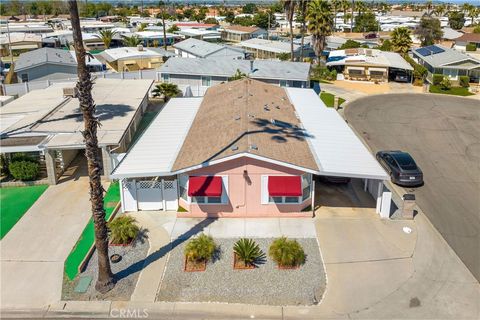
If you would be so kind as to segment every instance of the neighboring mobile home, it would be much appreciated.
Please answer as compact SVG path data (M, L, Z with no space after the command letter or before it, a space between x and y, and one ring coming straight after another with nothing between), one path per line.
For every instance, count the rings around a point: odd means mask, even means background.
M100 55L110 69L112 69L118 72L134 71L146 69L154 69L160 67L164 62L168 58L175 55L175 54L160 48L146 48L141 45L134 47L123 47L104 50Z
M243 49L230 46L213 43L208 42L192 38L190 38L183 41L177 43L173 45L175 50L175 54L180 57L187 58L219 58L246 59L246 53Z
M231 25L224 28L221 33L221 37L223 41L235 42L239 42L247 40L252 38L265 37L267 36L267 31L258 27L250 26Z
M389 177L336 111L325 106L312 89L283 88L247 78L211 87L203 98L177 98L171 99L138 141L127 153L112 173L112 178L121 179L122 211L155 210L178 211L178 217L311 217L314 188L313 175L324 175L360 178L365 179L365 186L381 203L383 192L382 181ZM382 216L389 216L389 201L380 209Z

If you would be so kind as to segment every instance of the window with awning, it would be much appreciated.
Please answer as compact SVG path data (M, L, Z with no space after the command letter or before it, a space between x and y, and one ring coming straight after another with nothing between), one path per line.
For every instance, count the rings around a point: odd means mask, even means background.
M302 196L302 185L300 176L268 176L268 190L270 197L298 197Z
M222 178L219 176L190 176L189 179L188 192L188 196L193 197L221 197L222 193Z

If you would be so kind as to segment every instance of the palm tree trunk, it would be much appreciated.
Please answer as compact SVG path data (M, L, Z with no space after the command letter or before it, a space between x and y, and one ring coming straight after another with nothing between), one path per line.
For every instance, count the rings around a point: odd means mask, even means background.
M166 34L165 17L164 10L162 7L162 19L163 33L164 49L167 50Z
M95 244L98 256L98 279L95 285L96 290L101 293L105 293L111 290L115 285L115 280L110 265L108 254L108 239L103 202L103 194L104 190L101 184L101 172L102 166L99 157L99 152L97 136L97 129L99 122L95 115L95 106L91 91L93 85L85 61L86 52L83 43L77 4L76 0L69 0L68 3L73 33L74 46L78 64L77 69L78 77L77 88L79 93L78 98L84 121L84 130L82 133L85 141L89 180L91 208L94 224Z
M351 16L350 23L350 32L353 32L353 27L354 11L354 7L355 3L354 0L352 0Z
M293 22L292 20L294 19L290 19L290 38L291 54L291 61L294 61L294 54L293 37Z
M306 26L306 3L305 1L307 0L301 0L300 6L302 18L301 27L301 62L303 62L304 56L304 42Z

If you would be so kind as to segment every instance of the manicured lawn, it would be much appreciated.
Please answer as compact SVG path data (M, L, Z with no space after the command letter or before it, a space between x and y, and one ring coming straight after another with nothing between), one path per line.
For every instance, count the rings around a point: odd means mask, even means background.
M75 246L67 258L64 265L64 269L67 276L70 280L74 279L78 272L78 268L87 254L94 242L94 225L91 217ZM110 218L116 205L120 200L119 182L114 182L109 187L104 197L104 206L106 213L106 221Z
M327 107L334 107L334 98L335 96L333 94L325 92L321 92L320 95L321 100L324 102ZM340 97L339 100L339 106L343 104L345 101L346 100Z
M2 239L9 231L21 218L42 194L48 187L48 185L39 185L35 186L15 187L0 188L0 239Z
M450 95L465 96L469 96L474 94L470 92L469 93L468 88L460 87L453 87L447 90L444 90L439 87L441 86L431 85L430 86L430 93L446 94Z

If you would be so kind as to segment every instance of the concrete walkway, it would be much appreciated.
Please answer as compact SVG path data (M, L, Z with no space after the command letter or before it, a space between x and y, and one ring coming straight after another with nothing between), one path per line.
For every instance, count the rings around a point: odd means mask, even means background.
M168 257L168 252L170 249L170 236L167 231L163 228L161 224L158 224L155 218L155 213L144 211L146 212L141 212L135 213L135 217L142 228L148 229L148 239L150 246L147 256L153 256L157 254L161 257L148 264L140 273L135 289L131 297L131 301L138 302L154 302L163 277L163 274Z
M90 217L90 206L88 188L88 177L84 176L84 170L80 169L61 178L62 183L49 187L5 237L0 241L1 251L1 308L26 308L33 309L47 307L50 303L61 300L61 294L64 262L79 237Z

